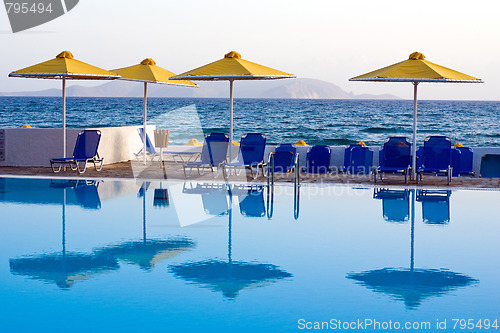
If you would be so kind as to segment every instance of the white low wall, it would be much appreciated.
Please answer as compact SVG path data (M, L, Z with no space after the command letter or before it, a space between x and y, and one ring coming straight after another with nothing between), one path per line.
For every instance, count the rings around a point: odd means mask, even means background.
M50 166L50 159L63 157L62 144L62 129L44 128L7 128L2 130L4 131L4 160L0 162L0 166L46 167ZM126 161L136 158L134 154L142 148L142 143L137 130L141 126L125 126L123 127L115 127L93 128L101 131L102 135L98 151L99 155L104 158L104 164L108 164ZM77 136L83 129L68 128L67 133L66 156L72 156L76 141ZM155 126L147 126L147 134L152 138L154 137L153 132Z

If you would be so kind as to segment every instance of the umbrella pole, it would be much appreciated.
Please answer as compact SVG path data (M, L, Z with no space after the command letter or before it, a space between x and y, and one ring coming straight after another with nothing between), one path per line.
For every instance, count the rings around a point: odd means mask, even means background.
M414 227L415 219L414 214L415 216L415 191L413 188L411 191L412 200L411 211L411 244L410 265L410 271L413 271L414 269L414 235L415 231Z
M417 89L419 82L413 82L414 88L414 100L413 121L413 131L412 152L412 179L416 180L416 162L417 158L416 154L417 146L416 142L417 128Z
M66 158L66 80L63 76L62 83L62 89L63 109L63 130L63 158Z
M63 191L63 196L62 215L62 254L64 258L66 254L66 248L65 229L66 209L66 188L64 188Z
M228 213L228 220L229 218L228 225L228 261L230 265L232 262L232 205L232 193L230 185L228 183L227 187L229 196L229 205L230 205Z
M143 243L146 243L146 236L147 238L146 231L146 186L144 181L142 185L143 189L143 228Z
M233 132L233 88L234 80L229 80L230 84L230 126L229 145L229 158L228 162L231 162L232 158L232 152Z
M147 112L147 82L144 82L144 102L143 121L143 162L145 166L146 164L146 132Z

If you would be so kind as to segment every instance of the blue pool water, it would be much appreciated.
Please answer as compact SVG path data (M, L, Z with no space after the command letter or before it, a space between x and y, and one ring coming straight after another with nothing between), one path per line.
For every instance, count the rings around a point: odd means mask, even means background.
M331 331L347 322L378 322L381 327L365 326L364 330L345 328L340 331L355 332L399 331L382 327L391 324L431 325L406 332L499 332L500 299L498 257L500 253L498 215L494 210L500 199L499 191L446 191L364 188L334 185L304 185L295 194L293 186L279 185L271 191L266 187L188 182L94 181L0 178L0 296L2 300L0 332L295 332L306 331L317 322L329 322ZM484 328L460 329L460 321L455 328L453 319L472 320L476 326L480 319ZM438 330L436 324L446 321L447 330Z
M387 136L412 136L413 102L408 100L322 100L266 99L236 99L234 106L234 133L236 139L246 132L261 132L267 134L268 144L293 143L301 139L310 144L347 145L362 141L369 145L382 145ZM447 135L455 142L461 142L464 146L477 147L500 147L500 101L419 101L418 126L418 141L422 142L427 135ZM193 137L203 139L203 133L229 131L228 99L151 98L148 102L148 123L171 130L170 140L175 144L183 144ZM135 125L142 125L143 98L67 98L67 126L77 128ZM0 127L20 127L26 124L36 127L62 127L61 97L0 97Z

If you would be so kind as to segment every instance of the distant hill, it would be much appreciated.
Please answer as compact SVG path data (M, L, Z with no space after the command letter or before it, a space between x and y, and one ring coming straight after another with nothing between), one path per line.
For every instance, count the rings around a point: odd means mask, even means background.
M338 86L332 83L316 79L301 78L297 79L246 81L236 81L234 85L235 97L240 98L251 98L316 99L400 99L400 97L391 94L375 95L364 94L358 95L343 90ZM227 98L229 94L229 85L227 81L218 82L196 82L200 88L181 87L161 84L148 84L148 97L174 97L197 98ZM67 96L74 97L143 97L143 84L137 82L117 81L108 82L94 87L85 87L77 85L67 87ZM0 96L60 96L61 92L58 88L39 91L0 93Z

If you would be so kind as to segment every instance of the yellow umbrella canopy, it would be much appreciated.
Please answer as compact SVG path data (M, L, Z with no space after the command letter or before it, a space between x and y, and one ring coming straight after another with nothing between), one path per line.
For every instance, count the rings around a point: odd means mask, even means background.
M63 115L63 157L66 157L66 80L111 80L119 78L119 75L75 59L70 51L63 51L53 59L19 70L10 73L9 77L48 79L62 79Z
M416 170L416 144L417 122L417 87L420 82L466 83L482 83L482 80L474 77L425 60L425 56L419 52L413 52L407 60L361 75L349 79L349 81L364 81L387 82L412 82L414 86L413 142L412 147L412 174L414 177Z
M479 79L471 76L425 60L425 56L419 52L410 53L409 59L403 61L356 77L350 79L350 81L384 81L388 82L392 81L407 82L483 82Z
M75 59L74 58L72 53L68 51L63 51L53 59L19 70L13 72L8 75L11 77L36 78L45 79L56 79L97 80L103 80L116 79L120 77L119 75Z
M136 81L139 82L154 83L174 85L187 86L191 86L195 87L198 86L194 83L186 80L180 81L169 81L169 77L175 76L175 74L161 67L157 66L155 61L151 58L146 58L139 64L127 67L111 70L115 73L120 75L122 80Z
M187 80L175 81L169 81L169 78L175 75L175 74L161 67L157 66L155 61L151 58L146 58L139 64L127 67L112 70L112 72L120 75L122 80L142 82L144 83L144 100L143 123L143 163L146 164L146 134L147 112L147 84L150 83L164 84L181 86L198 87L195 83Z
M294 78L295 75L264 66L242 59L240 53L233 51L231 51L224 56L224 58L184 73L183 73L171 78L171 80L191 79L194 80L246 80L271 79Z
M233 84L234 80L267 80L274 79L295 78L295 75L264 66L242 59L238 52L232 51L225 55L223 59L218 60L208 64L170 78L170 80L200 80L209 81L228 80L230 83L230 142L233 142ZM231 144L229 147L229 155L231 159Z

